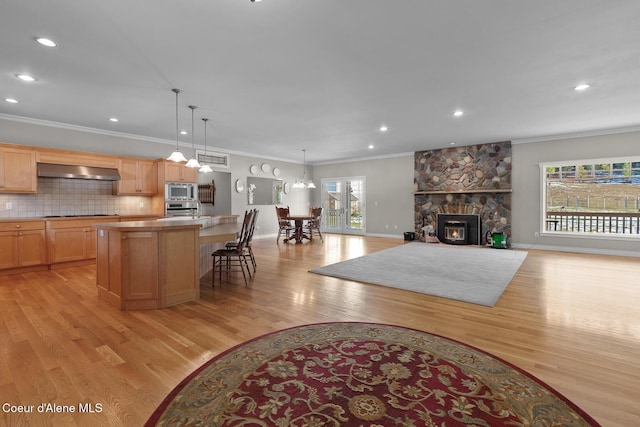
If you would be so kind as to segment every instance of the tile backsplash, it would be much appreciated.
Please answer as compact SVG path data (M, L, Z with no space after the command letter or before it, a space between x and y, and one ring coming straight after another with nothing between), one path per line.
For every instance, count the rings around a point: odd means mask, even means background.
M119 196L113 195L113 182L103 181L59 178L38 178L38 192L34 194L0 194L0 218L23 218L53 216L101 214L136 215L151 214L151 197L143 196ZM12 209L7 209L9 203Z

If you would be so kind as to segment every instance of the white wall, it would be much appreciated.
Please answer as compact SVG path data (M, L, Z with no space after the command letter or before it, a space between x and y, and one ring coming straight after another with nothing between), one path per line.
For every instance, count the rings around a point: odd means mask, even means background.
M413 194L414 166L414 157L412 153L393 157L371 159L325 165L314 165L313 170L313 180L317 187L313 195L313 205L322 206L320 183L323 178L340 178L365 176L366 180L366 234L371 235L395 237L403 237L405 231L414 231L414 198Z
M570 160L608 158L615 157L640 156L640 132L629 132L596 136L561 139L528 143L516 143L512 144L513 154L513 173L512 177L513 195L513 208L512 241L516 247L565 250L591 253L605 253L640 256L640 239L623 239L601 238L588 236L564 237L541 235L535 238L535 233L540 232L541 214L541 195L539 163Z
M582 159L634 156L640 156L640 131L597 136L570 138L527 143L513 142L513 214L512 239L515 246L521 247L601 253L616 253L640 256L640 240L626 241L580 237L535 236L540 224L540 181L538 164L542 162ZM306 213L310 204L321 205L320 183L322 178L365 176L367 184L367 234L394 237L402 237L404 231L414 231L413 216L413 153L392 157L322 165L307 166L307 171L319 187L314 190L292 189L284 198L283 204L290 206L293 213ZM174 148L172 142L162 143L17 122L0 119L0 142L150 158L165 158ZM231 184L233 188L237 179L246 180L251 164L259 166L265 162L281 169L283 181L292 183L302 175L303 165L243 155L231 154ZM258 206L260 213L256 237L276 235L277 229L274 206ZM240 194L231 189L232 213L241 215L248 207L246 190ZM212 151L225 151L211 146ZM261 171L255 176L268 176Z

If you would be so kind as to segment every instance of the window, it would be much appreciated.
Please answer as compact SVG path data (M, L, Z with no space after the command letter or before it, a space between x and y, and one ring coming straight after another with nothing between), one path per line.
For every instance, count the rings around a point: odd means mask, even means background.
M567 161L541 164L543 222L540 228L545 232L562 234L569 233L586 233L593 236L640 237L640 158Z

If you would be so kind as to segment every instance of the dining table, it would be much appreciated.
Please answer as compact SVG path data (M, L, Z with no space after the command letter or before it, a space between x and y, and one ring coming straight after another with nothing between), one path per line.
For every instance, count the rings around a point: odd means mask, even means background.
M296 244L302 244L304 239L311 239L309 235L304 232L304 221L308 221L313 219L315 217L308 215L290 215L282 219L293 221L295 225L293 235L283 241L287 243L288 241L295 240Z

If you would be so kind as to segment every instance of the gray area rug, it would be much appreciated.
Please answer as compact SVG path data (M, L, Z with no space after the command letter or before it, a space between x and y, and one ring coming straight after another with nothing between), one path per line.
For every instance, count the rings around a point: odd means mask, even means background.
M313 269L309 272L338 278L386 286L493 307L528 254L526 251L495 249L484 247L421 243L414 242L361 257Z

